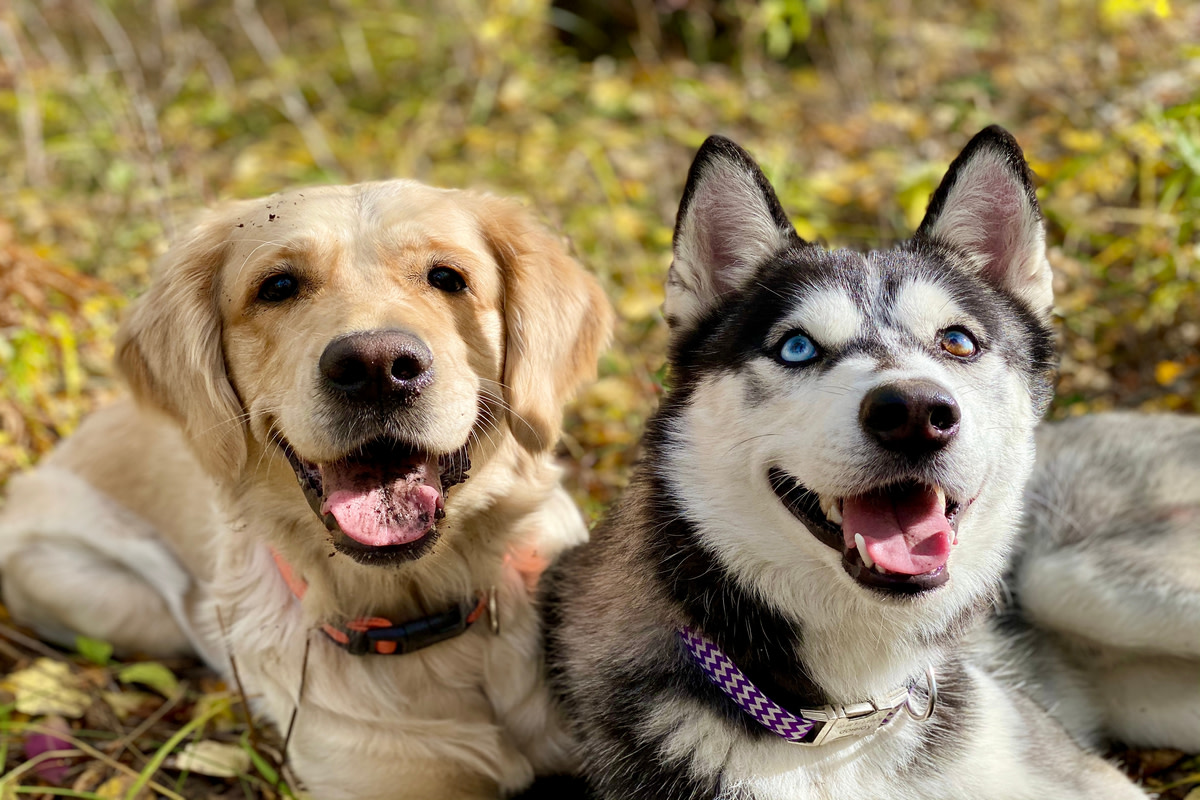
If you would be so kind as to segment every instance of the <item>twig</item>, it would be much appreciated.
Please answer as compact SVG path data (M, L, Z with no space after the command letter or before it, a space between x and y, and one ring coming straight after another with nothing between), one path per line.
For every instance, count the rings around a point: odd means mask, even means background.
M29 184L35 187L43 187L47 181L47 165L43 141L42 116L36 93L15 32L6 20L0 19L0 54L15 82L22 139L26 157L26 174Z
M28 34L36 40L39 53L58 70L69 72L73 69L72 61L50 25L35 3L18 0L14 5L18 19Z
M216 611L218 622L225 644L236 689L240 698L249 739L252 745L257 748L259 741L250 710L250 706L248 698L241 680L236 658L228 633L221 608L217 606Z
M296 702L291 713L282 744L281 761L279 772L281 778L287 765L288 749L293 732L299 707L302 702L311 642L311 630L305 640L305 646L302 659L300 682L298 689Z
M323 131L295 82L280 68L285 59L280 46L256 7L255 0L236 0L234 5L240 24L266 66L272 70L280 84L279 88L285 114L301 134L311 155L318 166L330 173L341 174L341 168L328 143Z
M14 781L22 775L35 769L45 761L80 757L86 754L81 749L50 750L43 752L19 765L9 772L0 777L0 788L5 787L10 781ZM69 741L57 732L53 732L54 737L65 741Z
M35 725L28 725L26 729L51 735L68 743L84 754L101 762L110 767L136 779L141 777L140 773L99 750L69 734ZM154 781L148 781L145 785L165 796L170 800L187 800L161 784Z
M138 775L126 795L126 800L133 800L146 785L152 783L151 778L160 768L170 754L190 735L201 728L220 712L226 710L221 703L214 703L204 714L192 720L177 731L157 750L148 763Z
M60 661L69 662L70 660L67 656L49 647L37 640L27 636L4 624L0 624L0 636L14 643L45 657Z
M119 755L175 707L184 696L182 689L161 705L145 720L131 731L108 745L108 749L113 753L115 757Z
M151 171L159 190L157 201L159 217L168 238L174 238L174 223L168 210L167 201L170 194L170 176L155 109L148 96L140 66L133 46L125 31L112 13L103 3L89 2L86 6L94 24L108 45L126 82L151 161Z

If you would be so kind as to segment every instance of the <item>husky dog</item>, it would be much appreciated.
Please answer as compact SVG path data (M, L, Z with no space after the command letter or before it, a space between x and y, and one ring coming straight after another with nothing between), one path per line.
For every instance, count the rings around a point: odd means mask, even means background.
M1140 747L1171 747L1200 753L1200 418L1113 412L1044 426L1037 433L1038 458L1033 477L1027 486L1023 538L1008 584L1018 613L1003 616L999 628L1005 643L1015 643L1007 665L1081 742L1096 744L1113 740Z
M993 126L977 135L950 166L914 238L891 250L862 253L822 248L799 238L757 164L733 142L714 136L703 144L692 166L677 219L666 303L672 387L645 434L643 460L620 505L588 544L567 554L545 584L551 681L579 736L587 780L604 800L881 798L1139 798L1142 793L1110 765L1080 749L1043 709L984 670L974 634L989 614L1017 530L1023 486L1034 463L1034 429L1051 396L1054 356L1047 320L1053 296L1041 216L1023 153L1008 132Z

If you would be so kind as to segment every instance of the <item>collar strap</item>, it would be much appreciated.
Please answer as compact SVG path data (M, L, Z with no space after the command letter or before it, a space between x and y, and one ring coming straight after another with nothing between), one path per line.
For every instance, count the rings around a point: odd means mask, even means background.
M445 611L401 623L396 623L383 617L364 617L353 619L339 626L328 623L321 624L322 630L332 642L354 655L376 654L385 655L404 655L461 635L486 612L489 618L492 634L499 634L499 622L494 587ZM298 576L282 555L272 548L271 552L280 573L293 595L302 600L307 590L307 583Z
M387 655L403 655L461 635L486 611L494 612L495 601L492 593L480 592L477 600L464 601L454 608L399 624L382 617L356 618L339 627L326 623L321 626L325 634L335 643L354 655L374 654Z
M796 714L781 707L759 690L717 646L697 631L685 625L676 632L695 663L719 689L761 725L792 744L815 746L846 738L870 735L894 720L902 709L916 720L928 719L933 713L937 698L937 688L932 665L926 671L928 701L925 709L919 712L914 710L911 704L912 687L899 688L881 702L869 701L846 705L827 705L818 709L801 709Z

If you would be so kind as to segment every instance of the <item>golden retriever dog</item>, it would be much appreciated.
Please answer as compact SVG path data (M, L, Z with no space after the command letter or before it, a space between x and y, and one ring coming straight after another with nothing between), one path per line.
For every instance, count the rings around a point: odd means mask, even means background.
M120 652L159 656L196 652L229 677L234 666L257 710L284 731L295 713L287 758L307 791L317 798L494 798L518 791L538 773L570 769L570 747L542 688L538 622L529 590L543 564L587 536L582 519L561 487L552 456L567 399L590 377L609 334L612 312L600 288L526 212L510 201L402 180L295 191L220 208L168 252L149 290L134 307L120 335L117 361L135 396L96 413L34 471L13 479L0 522L0 561L5 599L14 616L50 639L70 644L77 633L110 641Z

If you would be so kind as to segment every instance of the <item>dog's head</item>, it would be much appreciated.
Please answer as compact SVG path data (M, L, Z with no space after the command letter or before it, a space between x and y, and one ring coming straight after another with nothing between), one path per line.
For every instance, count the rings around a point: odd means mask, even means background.
M610 309L598 285L515 203L482 195L431 188L407 180L301 190L229 206L212 213L167 255L155 280L122 329L118 361L137 398L175 417L204 467L220 482L234 487L260 470L259 458L288 459L311 506L332 533L334 546L362 562L390 562L419 556L431 545L448 489L510 438L535 455L552 449L560 432L562 405L593 370L610 325Z
M1053 297L1041 216L1024 156L1010 134L994 126L978 134L951 165L914 237L892 250L863 253L823 248L803 241L794 231L772 188L751 158L729 140L713 137L703 145L692 167L678 218L666 303L677 397L668 408L667 445L683 507L711 510L707 539L731 560L745 562L745 574L777 576L776 587L800 579L824 592L835 586L881 602L927 594L948 583L974 595L1000 574L1023 482L1032 466L1032 432L1052 393L1053 353L1047 322Z

